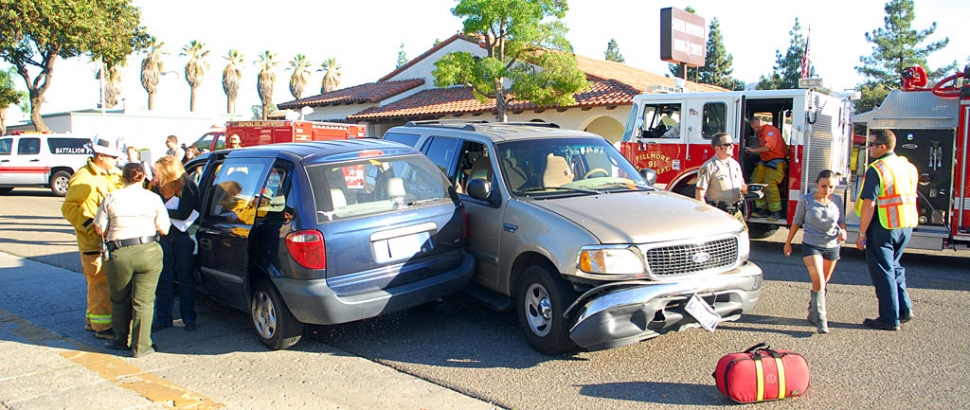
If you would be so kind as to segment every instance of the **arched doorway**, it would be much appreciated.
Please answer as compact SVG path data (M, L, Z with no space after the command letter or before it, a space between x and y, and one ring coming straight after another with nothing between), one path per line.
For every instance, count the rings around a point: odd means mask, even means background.
M606 116L602 116L593 120L585 127L584 131L595 133L602 136L614 144L621 140L624 127L624 125L612 117Z

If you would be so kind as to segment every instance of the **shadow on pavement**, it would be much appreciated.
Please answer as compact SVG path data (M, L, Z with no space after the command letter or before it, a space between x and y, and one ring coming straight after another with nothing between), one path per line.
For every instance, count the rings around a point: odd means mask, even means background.
M635 382L609 383L579 386L581 395L593 397L649 403L687 405L722 406L734 405L732 401L720 394L712 378L710 385L664 382Z

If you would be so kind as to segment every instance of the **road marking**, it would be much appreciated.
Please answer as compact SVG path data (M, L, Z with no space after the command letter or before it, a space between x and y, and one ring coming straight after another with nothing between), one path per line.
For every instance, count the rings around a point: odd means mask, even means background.
M75 347L77 349L65 349L59 354L64 358L91 371L106 380L118 386L135 393L154 403L159 403L171 408L182 409L203 410L225 408L224 404L216 402L209 398L179 386L130 363L130 359L112 355L91 351L91 347L61 336L7 311L0 309L0 322L15 324L5 329L37 346L48 347L52 341Z

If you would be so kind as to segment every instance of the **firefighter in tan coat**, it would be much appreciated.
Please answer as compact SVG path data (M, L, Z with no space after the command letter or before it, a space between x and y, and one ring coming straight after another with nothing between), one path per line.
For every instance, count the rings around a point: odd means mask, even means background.
M62 208L62 213L65 218L75 229L83 272L87 283L87 302L85 330L94 331L96 337L111 340L115 339L112 328L111 305L107 280L101 255L102 238L95 233L93 222L99 207L107 194L122 187L120 173L116 166L117 158L123 155L116 140L111 141L96 136L90 145L95 154L88 160L87 165L76 171L70 180Z

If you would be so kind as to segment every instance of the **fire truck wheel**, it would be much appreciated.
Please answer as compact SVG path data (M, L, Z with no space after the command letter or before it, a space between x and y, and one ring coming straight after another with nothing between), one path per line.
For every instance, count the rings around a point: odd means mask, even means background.
M759 224L753 224L749 223L748 226L749 239L763 239L767 238L771 236L777 231L778 227L777 225Z
M690 198L695 198L696 184L690 184L683 186L677 188L676 193L686 196Z

